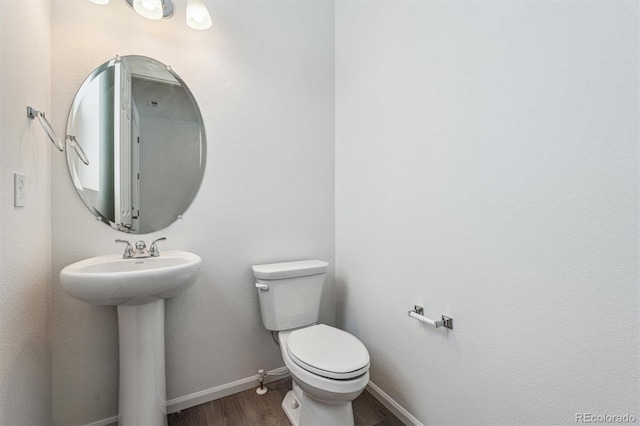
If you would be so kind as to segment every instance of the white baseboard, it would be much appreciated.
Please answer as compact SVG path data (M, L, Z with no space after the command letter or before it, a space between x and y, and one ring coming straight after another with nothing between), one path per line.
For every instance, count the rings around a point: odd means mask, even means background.
M118 421L118 416L114 416L106 419L101 420L85 425L86 426L102 426L117 425Z
M180 397L167 401L167 413L173 413L179 411L198 405L225 397L255 387L259 385L258 374L250 377L242 379L219 386ZM264 383L269 383L283 378L288 376L288 372L285 366L276 369L268 371L268 376L265 378Z
M373 396L399 419L406 425L421 426L425 426L416 418L376 385L372 382L370 380L366 388L369 393Z
M194 393L173 399L167 401L167 413L173 413L198 405L215 400L259 386L259 375L249 377L219 386ZM285 366L269 371L263 383L269 383L287 377L289 374ZM118 423L118 416L113 417L101 420L85 425L86 426L107 426Z

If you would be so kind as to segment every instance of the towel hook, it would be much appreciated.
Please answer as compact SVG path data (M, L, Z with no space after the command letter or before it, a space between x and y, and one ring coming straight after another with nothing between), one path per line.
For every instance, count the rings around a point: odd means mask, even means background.
M47 119L43 111L38 111L31 107L27 105L27 115L31 120L37 117L43 129L55 147L60 151L64 151L62 143L57 136L50 123Z

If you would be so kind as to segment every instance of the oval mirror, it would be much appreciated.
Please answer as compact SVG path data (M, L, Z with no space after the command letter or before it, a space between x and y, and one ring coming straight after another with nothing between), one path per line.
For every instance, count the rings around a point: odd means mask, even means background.
M197 103L187 86L171 68L153 59L141 56L124 56L113 59L101 65L88 76L76 94L69 115L66 134L66 153L69 170L76 190L87 207L98 219L123 232L138 234L150 233L167 227L183 214L196 196L204 174L206 159L206 142L204 125Z

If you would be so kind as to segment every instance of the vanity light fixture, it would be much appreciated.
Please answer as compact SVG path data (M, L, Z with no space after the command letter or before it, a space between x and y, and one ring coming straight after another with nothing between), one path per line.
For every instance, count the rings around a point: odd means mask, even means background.
M148 19L156 20L173 17L174 7L172 0L124 0L128 5L140 15ZM212 27L211 15L203 0L187 0L186 13L186 19L187 25L193 29L200 30L205 30ZM88 0L99 5L107 5L111 0Z
M163 18L163 5L161 0L133 0L133 7L136 12L140 15L146 18L153 20L158 20Z
M125 0L127 4L137 12L141 16L153 20L158 20L164 18L169 18L173 16L174 7L171 0Z
M208 10L203 0L188 0L187 4L186 19L187 25L192 28L198 30L206 30L212 26L211 18Z

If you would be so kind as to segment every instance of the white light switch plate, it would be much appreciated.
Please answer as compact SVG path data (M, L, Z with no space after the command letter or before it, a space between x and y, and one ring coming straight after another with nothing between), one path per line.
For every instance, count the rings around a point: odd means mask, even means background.
M25 176L18 173L14 173L14 207L21 207L25 206L25 195L26 191L25 184Z

